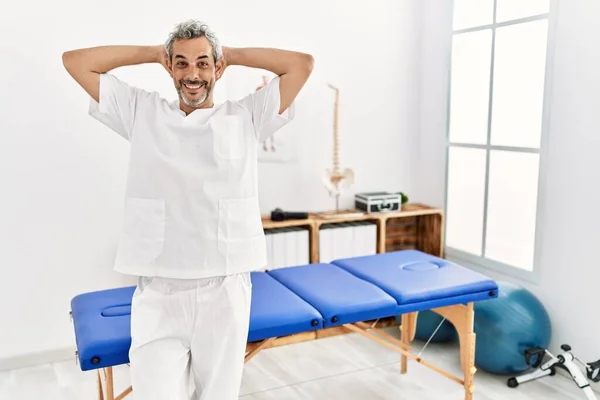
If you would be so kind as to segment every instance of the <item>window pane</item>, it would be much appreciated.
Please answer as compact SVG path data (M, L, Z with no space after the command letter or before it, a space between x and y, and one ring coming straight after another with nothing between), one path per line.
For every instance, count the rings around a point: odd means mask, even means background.
M538 183L539 154L499 151L493 150L490 155L490 167L487 220L485 257L527 270L531 270L533 265Z
M496 21L500 22L542 14L549 12L549 0L497 0Z
M488 25L493 23L493 10L494 0L454 0L453 23L453 28L456 30L474 27L484 25Z
M544 90L546 56L547 20L536 21L499 28L497 31L494 67L492 126L491 142L495 145L539 147L540 143Z
M491 60L491 30L485 30L454 35L452 55L449 138L451 142L481 144L487 143L488 110Z
M486 151L481 149L449 147L447 203L447 219L446 242L448 246L477 255L481 255L482 244L485 173Z

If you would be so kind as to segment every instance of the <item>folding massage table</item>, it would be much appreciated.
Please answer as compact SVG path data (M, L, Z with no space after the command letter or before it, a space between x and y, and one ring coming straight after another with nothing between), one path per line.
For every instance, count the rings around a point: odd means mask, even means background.
M246 362L262 350L273 346L275 342L332 328L358 333L401 354L401 373L407 373L407 359L413 360L464 386L465 399L472 399L474 390L475 359L474 302L498 297L498 284L487 277L466 268L416 250L404 250L373 255L284 268L268 271L252 272L253 291L250 326L247 345ZM132 390L131 386L115 397L112 367L129 363L128 353L131 342L129 321L131 300L135 287L125 287L80 294L72 299L71 312L74 328L78 362L82 370L97 370L99 399L118 400L125 398ZM461 365L463 377L457 377L431 364L410 351L410 343L414 339L417 313L424 310L433 310L456 327L459 336ZM400 340L376 327L378 319L402 315ZM364 321L376 321L372 325Z

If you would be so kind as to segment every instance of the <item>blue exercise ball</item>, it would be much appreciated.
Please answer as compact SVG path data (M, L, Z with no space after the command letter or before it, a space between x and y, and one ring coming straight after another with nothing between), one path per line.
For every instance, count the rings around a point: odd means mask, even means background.
M506 282L498 282L499 287L498 298L475 303L474 329L476 336L476 349L475 364L477 368L494 374L513 374L522 372L531 367L526 362L524 351L529 348L536 347L548 348L551 337L551 320L543 304L529 291L523 287Z
M444 318L438 314L428 310L418 312L415 336L415 338L426 342L431 338L433 333L436 332L430 342L448 342L457 339L457 332L453 324L446 320L440 325L440 323Z

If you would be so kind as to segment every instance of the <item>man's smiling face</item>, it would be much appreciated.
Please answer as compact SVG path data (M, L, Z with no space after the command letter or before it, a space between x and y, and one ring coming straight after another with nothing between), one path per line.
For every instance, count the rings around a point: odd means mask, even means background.
M221 77L223 70L222 60L218 62L214 59L212 46L206 37L190 39L181 39L174 42L169 68L177 91L180 99L181 107L187 114L198 108L208 108L213 106L213 91L216 81Z

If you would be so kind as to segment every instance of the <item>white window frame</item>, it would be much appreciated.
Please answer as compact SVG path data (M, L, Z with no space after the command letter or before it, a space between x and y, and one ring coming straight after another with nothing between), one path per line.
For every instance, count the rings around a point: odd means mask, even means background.
M539 163L534 245L534 254L532 270L527 270L481 256L470 253L448 246L444 240L444 250L445 258L484 273L495 272L534 283L539 283L541 270L540 259L545 228L547 158L549 138L550 109L552 89L552 82L557 6L557 0L550 0L549 12L542 14L496 23L496 12L498 0L494 0L493 23L464 29L452 29L449 54L446 131L446 149L444 213L448 215L447 209L449 186L449 152L452 147L486 149L486 167L484 193L484 201L482 235L482 254L485 254L489 179L489 163L491 150L503 150L539 154ZM533 148L490 145L493 86L496 28L544 19L548 21L548 29L545 70L545 75L541 129L540 148ZM452 45L455 34L479 31L486 29L492 29L491 45L490 88L488 105L487 144L454 143L450 141L451 96L452 68ZM447 224L445 224L443 237L447 237Z

